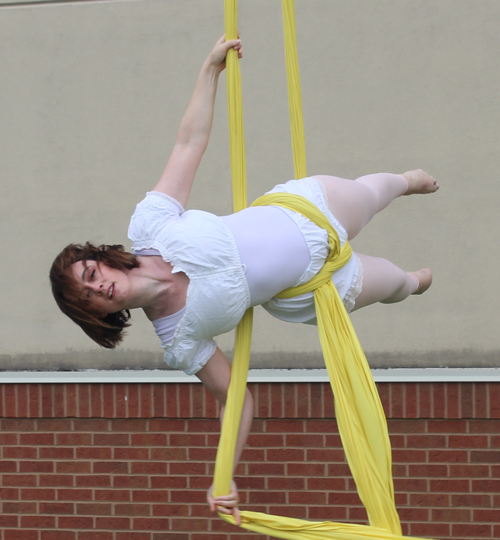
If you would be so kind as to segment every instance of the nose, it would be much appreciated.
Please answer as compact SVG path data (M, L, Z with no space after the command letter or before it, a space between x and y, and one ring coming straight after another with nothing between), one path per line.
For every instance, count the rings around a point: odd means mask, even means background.
M103 291L103 284L100 280L100 282L94 282L90 284L89 283L90 288L94 293L98 294Z

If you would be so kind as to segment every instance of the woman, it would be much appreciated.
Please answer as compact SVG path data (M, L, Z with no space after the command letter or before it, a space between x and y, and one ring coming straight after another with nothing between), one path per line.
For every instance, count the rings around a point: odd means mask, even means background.
M137 207L129 226L129 236L133 243L133 253L126 253L121 246L69 245L54 261L50 274L54 296L62 311L72 318L91 338L104 347L113 348L120 342L132 309L141 307L152 322L165 350L165 360L171 366L196 375L224 406L230 375L230 364L212 338L235 327L248 307L261 304L274 316L292 322L315 323L313 293L288 300L275 299L276 295L286 288L306 282L319 271L328 253L327 233L295 212L270 206L249 208L233 215L221 217L195 210L184 211L196 172L210 137L218 78L224 68L227 51L233 47L242 57L241 40L224 41L223 36L216 44L203 65L190 102L180 126L174 148L160 181ZM331 222L342 243L355 237L371 218L399 195L435 192L439 186L431 176L420 170L397 175L384 173L366 176L353 181L329 176L317 176L277 186L272 190L302 195L318 206ZM428 267L408 274L388 261L354 253L347 264L333 274L332 278L348 312L376 302L390 303L400 301L412 294L421 294L431 285L432 274ZM252 397L247 390L236 455L237 463L249 432L252 416ZM213 499L209 491L210 508L233 514L239 519L237 492L235 487L230 495Z

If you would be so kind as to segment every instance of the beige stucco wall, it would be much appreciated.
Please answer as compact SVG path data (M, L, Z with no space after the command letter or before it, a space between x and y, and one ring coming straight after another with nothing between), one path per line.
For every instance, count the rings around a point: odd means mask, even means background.
M352 316L363 346L375 365L499 365L497 270L500 266L498 239L500 107L499 33L500 3L493 0L296 0L298 37L309 173L329 173L350 178L377 171L401 171L422 166L439 179L442 187L437 196L402 198L375 220L353 244L357 251L388 257L407 270L431 265L436 277L430 293L394 306L374 306ZM223 0L122 1L31 4L0 1L1 130L0 163L2 194L0 198L2 307L0 314L0 368L112 367L161 365L161 352L150 323L138 312L123 347L113 352L99 350L77 327L59 313L51 297L47 277L52 258L70 241L87 241L128 244L126 230L133 207L161 175L200 65L212 44L223 31ZM243 84L250 199L293 175L289 135L280 1L239 0L240 27L244 41ZM315 329L280 323L258 309L253 349L255 365L319 365L319 347ZM199 172L190 205L218 213L230 213L230 200L225 81L221 78L212 140ZM224 351L232 348L232 335L218 339Z

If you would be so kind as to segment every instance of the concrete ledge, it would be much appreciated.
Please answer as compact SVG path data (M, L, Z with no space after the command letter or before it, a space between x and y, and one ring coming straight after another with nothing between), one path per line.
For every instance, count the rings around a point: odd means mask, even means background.
M0 372L0 383L25 384L70 383L200 383L199 379L194 376L189 376L181 372L165 370L118 370L114 371L90 370L80 371L8 371ZM394 368L392 369L372 369L375 382L500 382L500 368ZM308 370L298 369L264 369L262 370L250 370L248 381L253 383L266 382L284 383L311 382L328 382L328 375L325 369L312 369Z

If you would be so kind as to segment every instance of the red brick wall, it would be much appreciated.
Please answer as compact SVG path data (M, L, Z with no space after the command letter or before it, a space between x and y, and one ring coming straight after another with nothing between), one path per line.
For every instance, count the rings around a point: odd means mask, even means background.
M0 439L2 452L0 466L0 540L228 540L262 538L231 526L208 513L204 493L210 483L218 436L217 405L199 384L0 384ZM386 383L378 385L388 417L393 449L396 496L405 534L446 539L500 539L500 383ZM330 387L324 383L250 384L255 400L256 420L238 472L238 483L246 508L316 520L341 520L365 523L366 516L353 486L336 430Z

